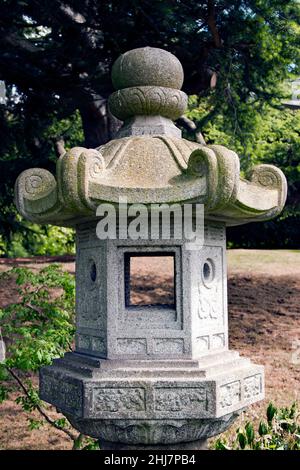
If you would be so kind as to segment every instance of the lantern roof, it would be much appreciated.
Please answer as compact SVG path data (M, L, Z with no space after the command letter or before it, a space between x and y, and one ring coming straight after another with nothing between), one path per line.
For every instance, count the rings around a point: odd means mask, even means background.
M172 123L185 112L188 97L180 90L183 82L182 66L175 56L164 50L147 47L132 50L120 56L112 67L112 81L116 90L109 98L110 112L125 122L115 139L95 150L76 146L58 159L55 178L49 171L39 168L25 170L18 178L16 184L16 204L20 212L25 218L38 223L50 223L55 225L70 226L95 218L97 205L104 202L118 204L120 196L127 199L128 203L181 203L196 202L204 204L206 218L222 221L229 225L235 225L272 218L282 211L286 198L287 186L285 177L281 170L272 165L255 165L245 179L240 176L239 158L236 153L220 145L203 145L181 138L181 131Z

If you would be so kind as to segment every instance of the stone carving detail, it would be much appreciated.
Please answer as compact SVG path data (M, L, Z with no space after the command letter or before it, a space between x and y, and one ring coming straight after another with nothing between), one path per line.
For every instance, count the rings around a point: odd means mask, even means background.
M221 334L216 334L212 335L211 346L212 349L216 349L223 348L225 345L225 337L224 333L219 333Z
M128 388L130 387L122 388L99 388L101 387L93 389L93 396L92 400L93 404L93 409L95 413L110 412L127 412L125 411L134 412L145 411L146 407L145 398L145 390L142 388Z
M82 269L77 272L77 303L76 307L77 317L77 328L87 328L96 329L101 332L105 329L106 317L105 319L104 297L105 295L103 283L101 281L101 276L103 273L103 264L104 260L103 253L100 247L94 248L83 248L79 247L79 252L78 261ZM91 268L93 264L95 267L95 279L91 279ZM98 256L94 256L96 252Z
M93 179L97 178L105 169L105 162L103 157L99 150L93 149L83 149L78 160L78 166L79 174L83 174L85 178L87 176ZM87 192L84 189L84 184L79 190L84 193L84 199L88 200Z
M272 165L264 164L256 165L249 174L249 178L251 182L260 186L267 189L273 189L278 191L278 201L277 206L272 211L272 215L279 213L282 209L285 203L286 198L287 194L287 184L286 179L282 171L278 168Z
M197 348L199 351L204 351L209 350L210 341L209 340L209 336L207 335L208 336L204 336L198 337L196 338Z
M252 172L251 178L252 182L254 182L267 187L280 187L282 178L276 168L270 165L258 165L256 166L255 166Z
M251 376L244 379L244 396L245 400L248 400L253 398L262 393L262 376L261 374L257 374L252 376Z
M103 254L101 248L97 247L82 248L79 241L79 250L78 261L83 269L77 271L76 276L77 276L76 283L77 290L76 294L77 300L76 307L77 319L76 317L77 327L77 340L76 345L78 350L91 351L102 355L106 354L106 325L105 304L104 299L105 293L103 285L101 282L101 275L103 272L102 262L103 264ZM91 266L95 266L95 271L91 271ZM83 230L83 236L85 237L87 232Z
M192 152L190 157L188 161L188 172L192 175L198 177L203 177L207 175L209 169L206 158L202 157L205 156L205 151L201 149L197 149L197 152Z
M101 354L105 354L106 352L106 342L104 338L87 335L77 333L76 338L77 349L89 350Z
M89 169L89 174L92 179L97 178L98 175L102 173L105 168L105 164L103 156L102 156L98 150L94 150L90 149L89 154L85 156Z
M51 173L46 170L40 169L30 169L22 174L24 179L23 193L28 197L33 196L37 197L39 195L45 195L51 191L56 188L56 182L54 177Z
M178 388L174 389L170 388L159 388L155 389L154 406L157 411L168 411L172 412L177 411L185 411L185 412L197 410L207 410L207 396L205 388L195 387L196 388L188 387L185 388Z
M82 398L81 387L79 384L77 385L56 379L47 375L43 375L43 379L40 383L40 394L42 399L47 400L51 399L51 403L66 410L74 412L77 414L81 412L82 406Z
M18 178L15 189L17 207L24 217L37 222L69 226L73 226L95 214L96 208L102 200L117 201L116 184L122 187L122 193L134 202L155 202L179 200L185 201L195 198L205 205L206 212L220 216L220 210L224 212L223 220L234 218L238 224L250 221L268 219L278 214L282 209L286 198L287 186L285 177L281 171L271 165L258 165L253 169L247 184L239 176L239 159L237 155L221 146L203 146L196 144L197 148L192 150L188 141L177 138L173 128L166 133L172 147L177 147L178 160L185 162L179 166L187 173L188 178L182 178L175 174L173 165L165 165L164 176L159 187L154 177L150 178L146 192L140 184L139 172L129 172L126 177L120 173L119 164L111 168L110 163L111 158L110 151L111 147L119 147L125 161L132 158L126 147L136 143L134 137L115 140L101 147L102 154L94 149L75 147L58 159L56 178L46 170L38 169L25 170ZM121 113L132 113L134 107L147 115L162 111L162 115L180 115L186 98L182 92L170 88L156 87L125 88L113 94L111 98L115 106L121 106ZM156 128L145 138L144 147L152 147L150 135L160 134L168 125L160 122L169 118L161 116ZM131 109L126 107L127 93L134 93L129 90L135 90L134 98L135 102ZM167 146L161 150L162 160L170 158ZM149 162L145 161L145 173L151 173L153 168ZM152 127L145 123L144 132ZM133 183L138 190L132 194ZM134 126L141 130L141 125L136 122ZM266 202L261 205L259 201L262 198ZM259 187L259 196L254 197ZM153 91L144 92L148 88Z
M211 247L213 248L206 247L205 252L206 256L203 260L201 265L199 268L201 271L199 275L198 290L198 316L200 320L209 320L215 323L222 323L224 314L223 299L222 268L222 249L218 247ZM212 271L207 280L205 278L205 267Z
M187 97L185 93L179 90L169 88L154 86L140 86L138 87L127 88L114 92L109 98L109 104L111 112L117 117L123 121L132 116L139 115L160 115L172 119L176 119L184 113L187 105Z
M15 190L16 194L16 204L18 209L22 215L28 218L28 212L32 213L33 217L38 216L44 211L51 209L55 210L56 204L59 206L57 199L57 184L54 176L49 171L38 168L33 169L28 169L21 173L16 182Z
M80 147L75 147L59 158L57 165L57 174L59 185L60 198L64 203L65 207L72 211L78 212L82 211L86 213L95 210L96 206L90 198L89 191L89 181L93 179L100 172L100 167L103 171L105 168L105 162L100 152L94 149L88 149ZM97 167L97 171L96 175L94 173L95 163Z
M158 338L154 339L154 349L156 354L182 354L184 351L184 340L180 338Z
M84 327L95 328L93 327L104 328L104 314L103 307L99 301L100 297L98 293L90 292L86 292L82 295L78 311L78 327Z
M132 444L143 444L147 445L156 444L168 444L192 441L213 436L225 431L238 417L238 413L230 413L221 418L211 419L175 420L128 420L124 419L116 420L102 420L98 419L88 420L83 420L67 416L71 423L84 434L99 438L105 441L117 441Z
M146 354L147 352L147 342L145 338L118 338L117 341L117 350L119 354Z
M202 281L203 285L209 289L213 287L213 282L215 278L215 273L216 269L215 264L213 260L209 258L206 258L202 266Z
M224 348L225 344L225 334L223 333L219 333L217 334L211 335L211 337L208 335L201 336L196 338L196 342L197 350L200 352L204 351L213 350Z
M106 353L106 341L104 338L98 337L92 337L91 340L92 343L91 346L92 351L102 353L102 354Z
M204 293L199 284L199 298L198 315L200 319L213 319L211 320L217 319L220 308L218 300L219 294L219 288L218 283L211 288L210 292Z
M39 175L38 175L33 174L25 178L25 191L29 194L33 194L42 186L43 182L43 178Z
M220 386L220 404L221 408L225 408L230 407L237 404L241 401L241 385L240 381L235 381L225 385Z
M77 342L77 348L82 349L91 349L91 340L90 336L81 334L77 334L76 336Z

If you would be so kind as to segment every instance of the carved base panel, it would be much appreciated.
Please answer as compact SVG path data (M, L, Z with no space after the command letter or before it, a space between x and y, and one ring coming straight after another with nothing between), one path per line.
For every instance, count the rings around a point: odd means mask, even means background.
M40 395L42 399L52 404L68 417L75 427L83 433L108 442L120 442L130 444L164 444L193 441L206 438L224 431L233 421L241 410L264 397L264 386L263 367L252 364L248 359L239 357L236 351L227 351L204 358L200 361L194 360L169 361L165 360L150 361L118 360L107 360L75 353L67 353L64 358L56 360L52 366L42 368L40 375Z
M149 446L153 445L162 446L168 446L174 444L181 444L178 448L182 448L182 444L193 443L193 446L200 441L202 445L207 438L224 432L238 417L239 413L231 413L219 419L187 420L151 420L147 421L141 420L90 420L78 419L71 416L67 416L74 427L82 433L99 439L104 447L118 443L137 446ZM192 446L190 450L196 450Z

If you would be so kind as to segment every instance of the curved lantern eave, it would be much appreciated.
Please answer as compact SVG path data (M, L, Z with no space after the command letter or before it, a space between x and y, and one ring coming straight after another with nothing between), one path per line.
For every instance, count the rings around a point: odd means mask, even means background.
M160 185L155 186L157 181L149 179L142 186L138 186L135 173L122 175L122 168L127 167L130 156L124 152L121 160L113 167L110 160L110 165L106 168L105 164L110 154L104 156L99 150L75 148L66 153L58 162L56 178L46 170L40 168L25 170L17 180L15 190L15 199L18 210L27 219L37 223L71 226L89 218L94 218L96 209L103 202L118 204L120 198L126 198L129 204L150 204L177 203L184 204L192 201L203 204L206 214L224 222L228 225L238 225L252 221L267 220L279 214L285 204L287 189L286 178L279 169L271 165L258 165L254 167L246 180L239 176L238 158L235 154L220 146L204 146L192 143L195 150L191 151L191 144L187 141L186 152L180 155L181 167L175 158L174 154L167 145L161 158L170 160L173 166L169 175L162 175ZM144 164L143 172L147 173L148 169ZM148 159L147 164L152 165Z

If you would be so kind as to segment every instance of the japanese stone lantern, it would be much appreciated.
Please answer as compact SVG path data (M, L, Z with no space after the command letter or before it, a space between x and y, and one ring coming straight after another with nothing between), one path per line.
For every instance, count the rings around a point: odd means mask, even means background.
M80 432L99 439L102 449L202 449L207 438L223 432L231 425L242 410L264 397L264 368L228 349L226 247L226 226L270 219L282 210L286 197L286 181L282 171L271 165L256 165L246 180L240 177L238 155L220 145L202 145L181 138L181 132L173 123L186 109L187 97L180 89L183 82L182 66L175 56L161 49L147 47L128 51L116 61L112 70L112 80L116 91L109 98L110 111L124 123L116 138L97 149L74 148L58 159L56 177L44 169L37 168L24 171L16 182L16 205L25 218L38 223L74 227L77 235L76 278L76 350L55 361L51 366L42 368L40 374L40 397L57 407ZM161 237L134 240L129 238L99 239L96 233L97 218L96 209L102 203L111 203L118 209L119 198L126 198L128 204L203 204L205 213L204 244L197 249L188 249L187 239L168 240ZM161 256L171 259L174 267L174 296L169 305L132 303L130 296L131 265L138 256L144 256L145 260Z

